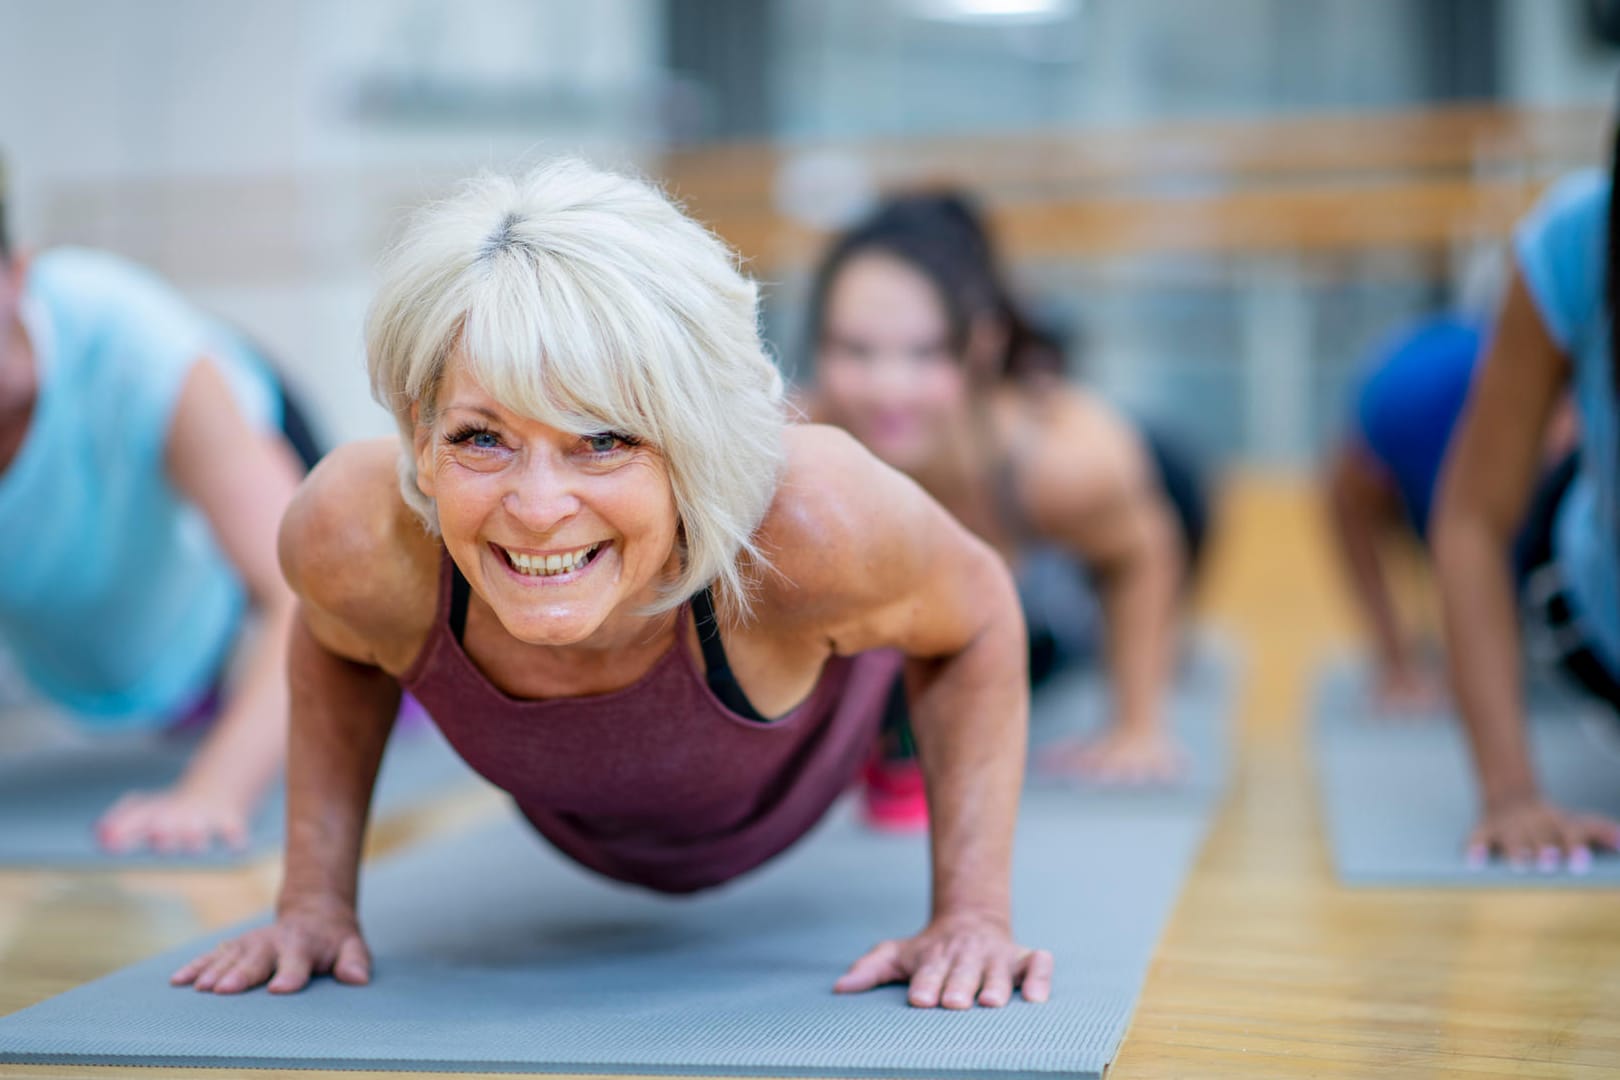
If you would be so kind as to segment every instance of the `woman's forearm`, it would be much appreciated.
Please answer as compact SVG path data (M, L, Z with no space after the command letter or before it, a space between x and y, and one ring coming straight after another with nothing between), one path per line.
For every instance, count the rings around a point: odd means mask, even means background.
M928 795L933 873L932 909L934 918L970 911L1009 919L1012 843L1027 746L1028 696L1024 628L1009 579L1002 595L987 598L995 612L966 649L944 661L911 661L908 671L913 727Z
M1506 545L1483 521L1451 515L1436 520L1434 545L1447 637L1452 688L1464 720L1487 809L1535 797L1537 789L1524 731L1517 615Z
M289 654L291 713L288 766L288 819L285 875L277 910L285 911L305 903L356 903L358 868L372 789L401 696L397 682L381 669L347 660L322 647L301 619L293 620Z
M1114 694L1116 723L1121 729L1135 731L1157 730L1163 725L1162 704L1165 685L1174 661L1175 625L1182 558L1171 524L1155 515L1139 547L1104 574L1102 589L1107 664Z
M1356 487L1356 479L1348 473L1357 466L1341 459L1335 465L1329 479L1329 510L1336 546L1349 577L1352 597L1360 615L1373 635L1379 659L1386 670L1402 669L1408 664L1407 645L1396 615L1378 542L1376 517Z
M179 786L200 793L216 794L238 800L246 811L256 806L283 764L286 750L288 703L286 675L288 638L294 615L294 605L289 593L280 604L265 610L258 640L254 642L240 681L210 731L188 765Z

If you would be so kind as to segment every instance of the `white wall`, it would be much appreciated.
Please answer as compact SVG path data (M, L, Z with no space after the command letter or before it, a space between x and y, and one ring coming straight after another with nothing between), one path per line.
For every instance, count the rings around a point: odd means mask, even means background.
M387 420L367 397L359 359L360 325L375 257L406 209L456 177L482 167L511 168L543 154L566 151L631 165L651 134L661 37L657 0L139 0L0 0L0 148L11 176L12 230L26 244L74 242L112 248L156 267L203 304L241 323L279 356L331 436L345 438L388 430ZM365 91L409 89L411 77L431 82L430 108L357 104Z
M1503 97L1526 104L1607 104L1615 101L1620 65L1620 50L1593 40L1584 27L1584 0L1501 0L1502 29L1500 38Z

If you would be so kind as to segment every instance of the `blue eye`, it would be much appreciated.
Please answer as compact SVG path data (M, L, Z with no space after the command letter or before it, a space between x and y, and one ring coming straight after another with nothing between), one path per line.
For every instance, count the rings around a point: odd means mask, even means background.
M584 440L588 448L595 453L608 453L617 449L625 440L619 435L612 433L599 433L585 436Z
M499 437L491 430L481 427L467 427L452 433L445 438L447 442L455 446L467 445L480 450L495 450L501 446Z

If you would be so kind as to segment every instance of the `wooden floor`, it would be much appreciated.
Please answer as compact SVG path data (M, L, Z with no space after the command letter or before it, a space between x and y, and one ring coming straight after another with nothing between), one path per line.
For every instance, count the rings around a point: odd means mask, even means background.
M1348 625L1309 492L1298 479L1251 476L1235 481L1202 606L1245 641L1249 658L1238 780L1166 933L1112 1078L1416 1076L1620 1077L1620 892L1347 891L1331 879L1305 749L1302 708L1311 666L1322 651L1346 642ZM263 908L273 893L276 869L268 866L240 873L203 875L0 873L0 1013L11 1011ZM153 1075L150 1070L0 1068L0 1076ZM450 824L437 814L392 830L374 846L389 848ZM188 1077L267 1076L264 1072L185 1071ZM484 802L453 808L456 820L493 810Z

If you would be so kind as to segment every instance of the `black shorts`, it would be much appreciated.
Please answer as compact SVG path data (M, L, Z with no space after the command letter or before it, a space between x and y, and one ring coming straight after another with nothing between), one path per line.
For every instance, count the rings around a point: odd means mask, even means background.
M1185 587L1189 587L1198 578L1211 526L1210 480L1187 445L1150 425L1143 425L1141 431L1146 447L1154 462L1166 497L1175 518L1183 542L1186 559Z

